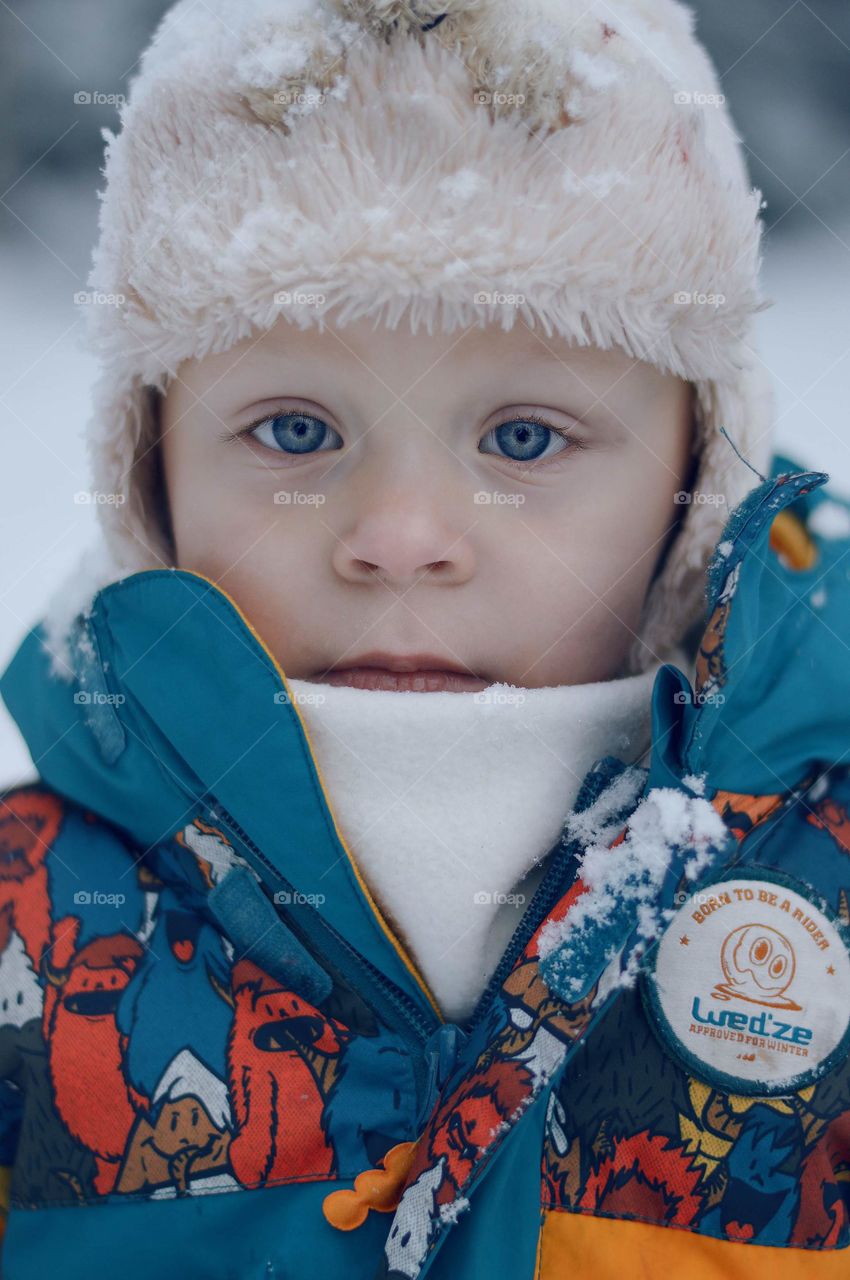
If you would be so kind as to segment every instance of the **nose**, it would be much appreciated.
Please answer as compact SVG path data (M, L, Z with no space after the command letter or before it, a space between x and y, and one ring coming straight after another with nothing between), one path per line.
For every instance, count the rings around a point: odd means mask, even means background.
M350 582L374 581L376 577L390 587L405 589L424 577L428 582L457 585L468 580L474 572L475 557L469 534L476 521L475 510L470 500L468 513L450 511L451 500L444 494L413 493L408 490L364 501L364 509L345 533L337 537L333 557L334 568L341 577Z

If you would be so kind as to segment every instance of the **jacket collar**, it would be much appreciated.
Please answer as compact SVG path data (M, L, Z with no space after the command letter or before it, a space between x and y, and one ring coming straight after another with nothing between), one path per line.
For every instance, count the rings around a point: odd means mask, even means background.
M649 785L675 785L686 774L705 777L709 789L761 794L790 790L813 769L846 761L850 673L845 636L850 618L850 542L845 538L816 538L804 528L817 506L830 501L820 490L830 477L821 472L795 471L789 459L776 457L772 476L751 491L730 517L707 568L707 623L699 645L694 689L672 666L661 669L653 693L653 754ZM778 553L775 518L793 504L795 514L786 514L811 554L794 565Z
M206 578L179 569L140 572L103 588L76 624L73 681L52 676L42 628L32 629L0 680L0 691L30 748L36 766L47 784L125 830L143 849L174 838L199 811L219 807L298 892L316 895L321 915L357 950L426 1009L434 1003L426 985L384 920L337 831L315 760L283 672L230 598ZM661 668L653 692L653 744L650 786L687 773L707 774L709 786L772 793L797 781L812 759L837 759L845 749L850 664L834 653L839 610L847 614L846 547L822 545L819 563L805 574L782 568L768 544L771 521L781 509L814 493L828 478L821 472L787 472L763 481L731 516L708 570L708 623L700 647L697 690L675 666ZM807 597L826 581L829 607L815 614ZM812 697L812 663L825 696ZM807 662L794 657L805 643Z

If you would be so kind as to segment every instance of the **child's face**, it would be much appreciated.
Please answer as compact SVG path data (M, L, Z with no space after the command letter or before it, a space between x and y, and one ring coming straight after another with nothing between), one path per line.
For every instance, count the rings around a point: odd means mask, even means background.
M162 451L178 565L213 578L235 599L290 677L385 688L478 689L496 681L534 687L604 680L621 673L651 577L681 508L673 496L687 486L692 429L690 385L618 352L575 348L517 325L427 336L365 322L303 331L284 320L259 338L246 339L223 354L183 363L162 404ZM419 668L444 664L465 673L452 680L342 673L375 652L392 656L431 655Z

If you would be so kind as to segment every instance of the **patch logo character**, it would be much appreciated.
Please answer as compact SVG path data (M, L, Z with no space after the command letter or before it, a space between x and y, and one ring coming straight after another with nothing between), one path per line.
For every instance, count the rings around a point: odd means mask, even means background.
M747 875L726 878L691 894L673 915L643 976L642 992L652 1025L664 1045L698 1078L743 1094L760 1096L795 1091L813 1083L846 1057L850 1048L850 957L847 930L825 904L815 904L805 886L779 873L749 869Z

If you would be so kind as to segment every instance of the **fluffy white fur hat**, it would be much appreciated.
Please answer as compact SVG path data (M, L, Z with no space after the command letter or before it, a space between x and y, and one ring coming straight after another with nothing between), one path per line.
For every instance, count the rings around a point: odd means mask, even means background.
M618 348L695 384L699 454L693 500L649 595L633 668L667 652L703 613L704 566L730 509L756 481L719 430L723 426L753 466L763 471L770 456L771 399L752 345L752 317L759 308L760 193L750 189L736 136L710 62L692 32L692 15L675 0L204 0L180 0L164 15L131 86L117 137L108 132L99 239L88 284L101 304L85 307L92 345L102 361L90 432L94 488L126 500L98 505L106 543L86 582L85 593L131 571L172 562L157 517L154 388L164 390L183 358L219 352L284 315L302 326L366 317L442 330L495 321L507 328L521 321L579 343ZM84 601L77 591L53 612L54 640Z

